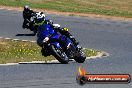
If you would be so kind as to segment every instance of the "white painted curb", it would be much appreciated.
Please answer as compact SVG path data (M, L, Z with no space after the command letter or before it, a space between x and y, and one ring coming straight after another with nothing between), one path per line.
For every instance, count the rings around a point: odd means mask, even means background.
M20 63L7 63L5 64L0 64L0 66L5 66L14 65L18 65Z
M10 38L6 37L8 38L0 37L0 39L12 40L17 41L29 42L36 43L36 41L27 40L15 39Z

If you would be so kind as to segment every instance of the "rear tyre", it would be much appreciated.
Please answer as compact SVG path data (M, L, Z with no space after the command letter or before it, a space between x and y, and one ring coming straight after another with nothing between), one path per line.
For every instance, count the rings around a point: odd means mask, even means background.
M65 53L66 52L64 52L61 50L52 45L51 44L52 53L55 58L61 63L64 64L68 64L69 60L69 59Z

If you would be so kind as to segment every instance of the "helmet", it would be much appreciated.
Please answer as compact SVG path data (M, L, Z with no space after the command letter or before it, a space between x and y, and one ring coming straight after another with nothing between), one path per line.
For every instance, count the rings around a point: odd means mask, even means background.
M39 12L35 14L37 15L36 16L35 21L37 24L41 23L45 21L45 14L43 12Z
M29 6L27 5L25 5L24 8L24 10L29 10Z
M65 27L63 27L62 30L64 31L68 31L69 29Z
M41 13L43 12L40 12L36 13L36 21L39 23L45 20L45 14Z

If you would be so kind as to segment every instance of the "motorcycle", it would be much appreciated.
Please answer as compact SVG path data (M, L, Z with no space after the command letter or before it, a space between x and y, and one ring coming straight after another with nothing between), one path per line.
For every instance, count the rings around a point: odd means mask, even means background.
M43 56L48 56L53 55L60 63L64 64L68 64L69 60L69 59L73 59L77 62L79 63L83 63L85 61L86 57L82 51L81 50L77 50L76 46L74 45L70 39L65 36L60 34L61 33L57 33L51 28L50 27L48 24L43 24L41 28L42 28L42 30L40 34L39 35L41 39L42 37L41 41L43 41L43 46L41 51Z
M31 19L24 19L24 22L22 27L27 29L31 29L29 30L32 31L35 36L37 32L37 26L34 26L34 19L36 15L36 13L33 13L31 17L29 18ZM24 18L24 17L23 16L23 18Z

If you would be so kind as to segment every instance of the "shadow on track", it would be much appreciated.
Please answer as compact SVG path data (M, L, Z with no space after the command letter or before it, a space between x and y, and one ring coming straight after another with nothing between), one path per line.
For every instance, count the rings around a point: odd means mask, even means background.
M18 64L63 64L61 63L57 61L58 62L46 62L48 63L44 62L39 63L41 62L21 62ZM73 60L70 60L71 63Z
M35 34L33 33L29 34L16 34L16 36L35 36Z
M45 64L63 64L58 62L54 63L55 62L51 63L18 63L21 64L42 64L40 65Z

